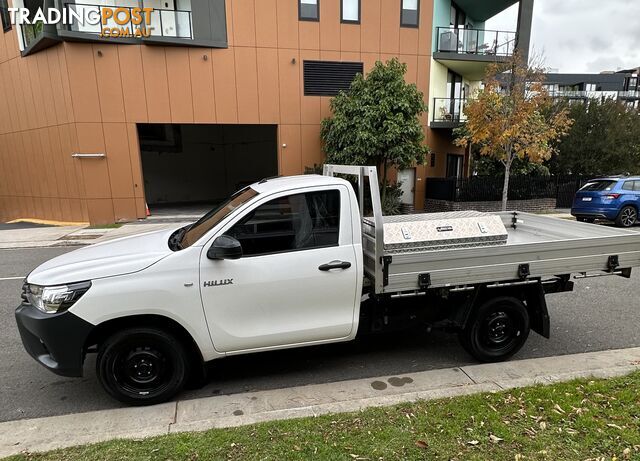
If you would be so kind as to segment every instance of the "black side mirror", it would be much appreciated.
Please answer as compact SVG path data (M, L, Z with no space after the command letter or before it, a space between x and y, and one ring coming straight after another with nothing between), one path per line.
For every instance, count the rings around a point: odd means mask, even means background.
M241 258L243 254L241 243L236 238L224 235L223 236L217 237L207 252L208 259L216 260L235 259Z

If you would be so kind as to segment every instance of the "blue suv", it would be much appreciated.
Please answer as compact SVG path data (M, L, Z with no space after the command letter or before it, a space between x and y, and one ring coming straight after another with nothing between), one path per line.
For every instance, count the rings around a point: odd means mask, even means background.
M613 221L620 227L632 227L638 220L638 214L640 207L640 177L605 177L591 180L576 193L571 211L578 221L587 222L593 222L598 218Z

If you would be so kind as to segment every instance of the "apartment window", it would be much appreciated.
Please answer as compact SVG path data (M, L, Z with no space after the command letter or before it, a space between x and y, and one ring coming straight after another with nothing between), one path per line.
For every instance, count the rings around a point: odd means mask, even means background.
M320 61L303 61L304 88L304 96L335 96L341 91L348 91L355 76L363 73L363 63L359 62L342 62Z
M253 256L337 246L339 241L340 201L340 193L337 189L286 196L274 199L258 207L246 217L232 227L226 234L235 238L242 244L243 256Z
M11 27L10 16L8 10L8 5L7 0L0 0L0 20L2 24L2 28L4 32L11 30L12 26Z
M431 153L430 166L430 167L434 168L436 165L436 154L437 153L433 152Z
M585 90L588 91L596 91L597 89L597 84L593 83L587 83L586 86Z
M360 18L361 0L341 0L341 19L343 23L360 23Z
M299 20L315 21L319 21L319 6L318 4L319 0L299 0Z
M402 0L401 5L401 26L406 27L419 27L419 0Z

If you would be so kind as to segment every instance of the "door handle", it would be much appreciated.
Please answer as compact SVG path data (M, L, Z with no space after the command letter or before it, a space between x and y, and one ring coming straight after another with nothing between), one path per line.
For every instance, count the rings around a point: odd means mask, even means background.
M322 271L329 271L333 269L347 269L351 267L351 263L346 261L332 261L332 262L319 266L318 269Z

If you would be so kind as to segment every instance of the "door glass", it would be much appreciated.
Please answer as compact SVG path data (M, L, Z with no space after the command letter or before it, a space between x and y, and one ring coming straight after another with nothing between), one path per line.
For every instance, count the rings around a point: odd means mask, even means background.
M622 189L628 191L633 191L634 189L634 181L625 181L623 185Z
M244 256L252 256L324 247L337 245L339 236L340 194L339 190L329 190L281 197L270 201L254 210L225 234L237 239L241 243Z

